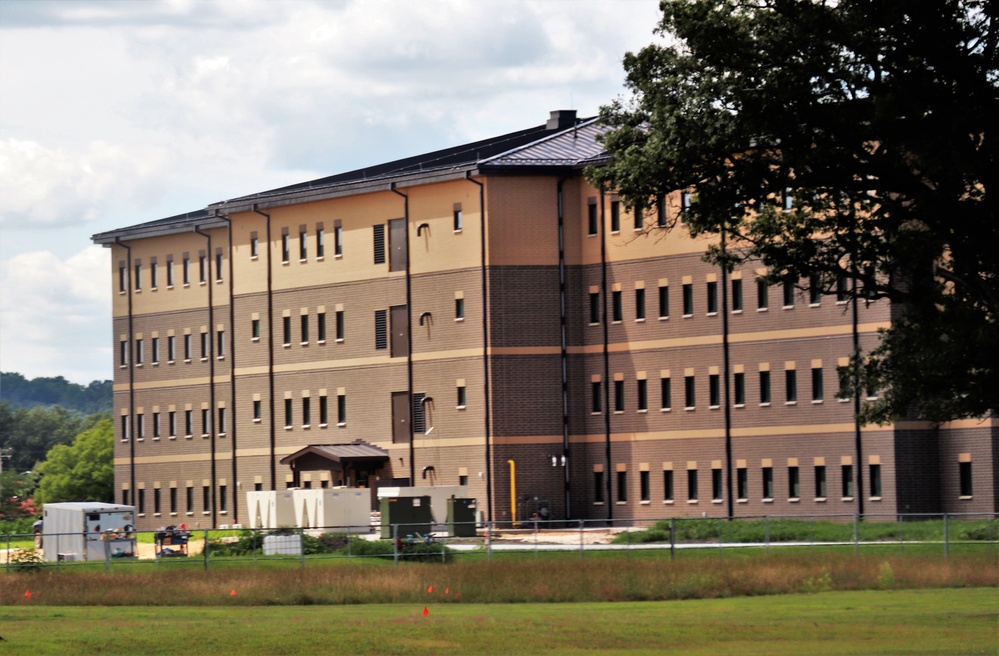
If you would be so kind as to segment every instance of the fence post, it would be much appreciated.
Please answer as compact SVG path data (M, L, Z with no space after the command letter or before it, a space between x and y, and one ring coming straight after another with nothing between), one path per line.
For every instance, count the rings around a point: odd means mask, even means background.
M491 562L492 558L492 548L493 542L495 538L495 525L493 521L489 521L487 524L487 560Z
M392 534L393 546L394 562L395 566L398 566L400 557L399 550L399 537L398 533L399 525L397 524L392 524Z
M764 516L765 528L765 532L764 536L765 540L765 553L769 556L770 538L770 520L769 516Z
M859 555L859 514L854 514L853 518L854 520L854 529L853 534L855 551L855 555Z
M671 560L675 560L675 518L670 518L669 521L670 550L670 556Z
M949 535L948 514L945 512L943 515L944 546L944 552L945 558L949 557Z
M203 544L203 566L205 571L208 571L209 567L209 553L210 549L209 544L209 529L204 529Z

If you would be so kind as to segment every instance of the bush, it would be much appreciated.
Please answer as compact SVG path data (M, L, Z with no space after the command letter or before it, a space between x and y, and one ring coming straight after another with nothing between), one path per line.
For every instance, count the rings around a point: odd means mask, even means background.
M43 560L38 550L34 549L18 549L12 551L9 557L10 568L17 572L36 572L41 571L44 566Z

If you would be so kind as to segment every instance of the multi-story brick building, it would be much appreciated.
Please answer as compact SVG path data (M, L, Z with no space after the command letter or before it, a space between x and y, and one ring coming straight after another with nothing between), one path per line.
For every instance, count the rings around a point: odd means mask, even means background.
M639 215L585 181L583 167L601 157L597 124L562 110L541 127L212 205L194 212L98 234L94 240L111 248L114 280L116 495L139 506L140 529L181 522L201 527L245 522L244 492L302 487L467 484L486 518L503 521L550 513L551 518L640 518L815 513L995 512L999 426L994 420L862 427L854 422L854 399L839 400L837 369L858 345L868 350L890 318L886 304L854 305L843 296L812 295L796 286L769 287L756 281L760 270L748 264L728 274L701 259L708 242L659 225L686 201L679 192Z

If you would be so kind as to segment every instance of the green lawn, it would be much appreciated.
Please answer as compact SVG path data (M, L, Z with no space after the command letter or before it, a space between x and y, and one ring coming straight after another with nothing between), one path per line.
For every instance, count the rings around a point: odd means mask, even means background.
M665 653L704 654L999 654L999 599L994 588L846 592L670 602L543 604L494 604L434 603L434 595L425 603L342 606L210 607L86 607L30 606L30 602L0 608L0 654L145 654L364 654L654 654Z

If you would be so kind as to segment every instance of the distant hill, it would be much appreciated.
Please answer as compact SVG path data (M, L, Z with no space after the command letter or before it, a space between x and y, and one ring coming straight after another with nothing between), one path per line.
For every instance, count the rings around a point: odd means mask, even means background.
M61 377L40 377L29 380L19 373L7 372L0 372L0 400L7 402L11 408L58 405L69 410L86 414L109 413L113 410L112 380L94 381L86 386L70 382Z

